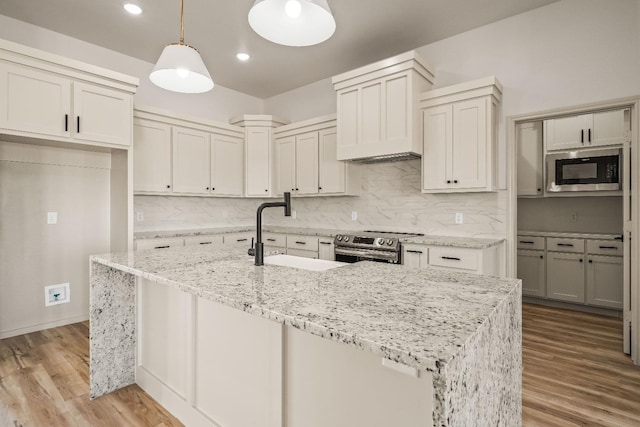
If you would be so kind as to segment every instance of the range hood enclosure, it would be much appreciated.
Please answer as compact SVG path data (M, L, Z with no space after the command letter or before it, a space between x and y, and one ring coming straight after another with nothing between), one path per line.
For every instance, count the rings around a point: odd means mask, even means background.
M418 103L422 93L431 89L434 77L431 67L414 50L400 55L362 67L340 75L333 77L332 82L337 93L337 160L347 160L365 163L419 158L422 154L421 117Z

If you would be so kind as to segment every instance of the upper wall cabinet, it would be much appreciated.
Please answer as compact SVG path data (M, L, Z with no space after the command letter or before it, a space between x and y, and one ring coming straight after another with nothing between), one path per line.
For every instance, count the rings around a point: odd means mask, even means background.
M401 157L419 157L422 153L422 144L420 130L421 116L417 107L421 92L431 89L434 76L432 69L416 52L412 51L333 77L332 81L337 94L337 160L365 160Z
M629 109L606 111L544 120L545 144L547 151L614 145L620 145L625 142L629 125Z
M273 197L275 193L275 170L273 130L278 127L288 123L288 122L270 115L245 115L229 121L233 125L245 127L245 196L250 197Z
M496 191L497 179L497 131L498 109L502 96L502 86L494 76L474 81L426 92L422 96L421 107L423 111L423 156L422 163L423 193L435 193Z
M160 194L238 197L243 196L244 170L244 131L240 128L220 123L210 122L178 116L147 107L137 107L135 111L133 148L134 154L134 193L139 194Z
M127 147L131 145L132 131L132 98L139 80L134 78L5 41L0 39L0 127L3 133L27 137L103 146Z
M327 195L358 195L360 190L360 172L359 165L337 160L336 151L337 147L336 120L335 114L286 125L274 130L275 138L275 176L276 196L288 191L294 196Z
M531 196L542 196L544 187L543 178L543 152L542 121L537 122L519 123L516 129L517 157L517 193L518 197Z

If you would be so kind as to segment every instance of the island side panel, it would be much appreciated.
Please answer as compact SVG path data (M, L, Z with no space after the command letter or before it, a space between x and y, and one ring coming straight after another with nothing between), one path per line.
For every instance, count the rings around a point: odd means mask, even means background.
M92 261L91 266L90 293L90 398L93 399L121 388L135 383L136 340L135 295L135 276Z
M434 426L499 426L512 427L521 425L522 409L522 311L521 284L518 284L508 296L485 321L454 358L445 365L438 382L440 390L436 391L443 403L434 412Z

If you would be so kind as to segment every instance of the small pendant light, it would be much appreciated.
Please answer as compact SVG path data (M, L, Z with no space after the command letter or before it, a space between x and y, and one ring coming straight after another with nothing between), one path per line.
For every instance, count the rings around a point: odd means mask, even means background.
M211 90L214 86L212 79L198 51L193 47L184 43L183 4L185 0L180 0L180 39L179 43L168 44L162 52L154 68L149 77L154 84L164 89L175 92L186 93L202 93Z
M326 0L256 0L248 15L249 24L255 32L264 38L275 43L288 46L308 46L318 44L327 40L332 36L336 28L335 20Z

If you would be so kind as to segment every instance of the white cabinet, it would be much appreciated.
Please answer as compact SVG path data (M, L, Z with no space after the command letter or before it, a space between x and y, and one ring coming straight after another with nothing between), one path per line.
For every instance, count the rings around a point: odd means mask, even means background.
M284 234L265 232L262 237L262 239L264 246L264 252L271 251L277 251L282 254L286 254L287 240L286 235Z
M223 244L223 235L219 234L212 234L208 235L189 236L184 238L184 246L205 246L212 245L217 246Z
M172 133L173 143L173 191L180 193L203 194L209 193L210 187L210 137L208 133L187 128L173 127Z
M287 254L290 255L311 258L317 259L319 256L319 238L315 236L293 235L287 235Z
M210 188L211 194L218 196L235 197L240 197L243 195L244 181L244 142L242 138L224 135L211 134L211 179Z
M133 171L134 192L171 193L172 173L171 163L172 159L171 132L171 125L144 119L134 118Z
M223 235L223 241L225 245L246 246L248 249L251 245L251 241L255 238L255 233L251 232L241 232L237 233L228 233Z
M406 266L411 267L423 268L428 266L428 249L426 246L418 245L411 245L407 244L403 246L402 259L402 264Z
M545 297L546 293L545 284L546 286L545 271L545 256L544 250L533 250L517 249L517 277L522 280L522 294L528 296Z
M586 267L586 302L590 304L619 310L623 309L623 257L616 256L588 255L588 261Z
M518 124L516 129L517 159L517 196L542 196L544 187L543 176L543 145L542 122L538 121L537 122L523 123Z
M125 147L131 145L132 131L132 95L135 88L119 89L107 87L108 83L96 84L86 81L80 81L73 77L68 77L59 73L64 71L53 65L40 69L22 65L0 62L0 128L12 131L19 135L27 134L37 137L94 145L106 144Z
M309 132L304 134L276 139L276 195L281 195L285 192L290 192L294 195L305 195L318 194L319 189L318 176L318 132Z
M402 155L413 155L418 156L422 153L419 112L416 107L420 93L431 89L434 75L430 68L422 58L412 51L333 77L332 81L337 94L337 115L338 119L337 142L337 159L342 160L349 160Z
M318 258L324 260L328 260L335 261L335 255L334 238L329 238L319 237L319 243Z
M502 94L502 87L495 77L493 77L426 92L422 95L423 121L422 192L427 193L487 191L495 191L497 183L497 112Z
M585 281L584 254L580 253L548 252L546 265L547 273L546 281L547 291L547 297L552 299L580 303L585 303Z
M184 239L181 237L172 237L168 238L160 238L140 239L136 240L135 245L135 250L162 249L166 249L174 247L184 246Z
M629 128L629 110L613 110L544 120L546 151L562 150L579 148L623 144L627 138L627 132Z
M337 160L336 153L337 148L336 119L335 115L328 115L286 125L274 130L275 138L275 161L275 194L280 195L287 190L296 196L337 195L356 195L360 193L360 167L356 164Z
M147 107L137 107L135 113L134 136L134 192L138 194L163 194L230 197L241 197L243 193L244 171L244 130L238 127L219 123L196 120L171 113Z
M275 154L273 129L278 127L288 123L288 122L270 115L246 115L230 120L231 125L245 127L245 197L273 197L275 193Z

